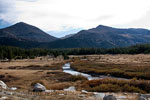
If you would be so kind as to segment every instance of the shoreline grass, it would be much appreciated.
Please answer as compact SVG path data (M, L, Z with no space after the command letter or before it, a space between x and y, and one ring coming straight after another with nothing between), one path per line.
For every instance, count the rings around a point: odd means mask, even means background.
M150 83L149 81L137 80L134 79L130 80L125 80L109 79L100 79L98 80L93 80L87 81L83 83L83 87L88 91L93 92L129 92L134 93L132 92L139 93L150 93Z
M85 73L96 76L101 75L108 75L116 77L125 78L131 79L133 78L142 79L149 80L150 78L150 65L146 64L148 65L142 65L134 64L136 65L128 64L100 64L89 61L88 61L77 60L72 63L71 68L77 71Z

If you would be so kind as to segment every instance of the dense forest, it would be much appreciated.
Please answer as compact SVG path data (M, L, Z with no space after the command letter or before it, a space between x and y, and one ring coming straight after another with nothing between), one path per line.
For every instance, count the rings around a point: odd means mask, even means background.
M0 59L17 59L34 58L39 56L43 56L50 55L56 57L60 55L63 55L66 60L69 57L66 55L82 55L99 54L141 54L141 53L145 54L149 54L150 52L150 44L144 44L142 45L136 45L128 47L122 48L113 48L109 49L97 48L86 48L70 49L38 49L40 48L32 49L24 49L15 47L5 46L0 46Z

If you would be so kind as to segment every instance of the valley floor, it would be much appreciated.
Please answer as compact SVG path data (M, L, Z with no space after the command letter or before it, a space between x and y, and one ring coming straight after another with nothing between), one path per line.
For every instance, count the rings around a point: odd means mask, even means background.
M150 62L150 55L146 55L142 54L140 55L92 55L84 56L86 55L80 56L70 56L70 60L64 61L61 57L55 58L50 58L44 57L33 59L17 60L13 60L9 62L5 61L0 62L0 80L4 81L8 86L9 87L17 87L17 91L12 92L10 93L19 92L19 93L23 91L26 95L31 95L31 93L33 97L42 94L32 94L33 84L38 83L42 83L49 90L55 90L51 95L45 96L43 97L52 98L47 100L52 100L87 100L102 100L102 98L96 98L97 96L109 94L119 95L117 100L139 100L136 98L140 95L135 92L141 93L150 93L150 85L149 78L150 72L149 68ZM73 76L69 74L63 72L62 67L66 62L70 62L72 68L78 71L90 74L97 75L102 74L115 76L120 77L125 77L131 79L131 80L124 81L120 81L111 79L107 79L95 80L89 81L84 78L80 76ZM68 92L66 93L62 90L71 86L73 86L76 88L76 92ZM5 95L9 97L8 93L6 93L11 91L4 91ZM82 92L80 91L84 90L89 91L88 93ZM94 94L94 92L99 92L102 94ZM2 92L0 92L0 95L3 97ZM136 80L139 79L141 80ZM110 92L112 93L107 93ZM128 94L128 99L127 97ZM15 99L18 100L20 99ZM39 99L34 99L37 100Z

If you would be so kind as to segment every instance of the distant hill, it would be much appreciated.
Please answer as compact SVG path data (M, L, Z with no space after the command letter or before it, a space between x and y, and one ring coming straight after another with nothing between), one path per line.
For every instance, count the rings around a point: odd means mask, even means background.
M100 25L95 28L94 28L87 30L83 30L72 36L62 40L55 41L45 45L44 47L57 48L109 48L120 47L124 47L133 45L137 44L150 43L150 30L138 28L139 29L134 28L124 29L119 29L106 26Z

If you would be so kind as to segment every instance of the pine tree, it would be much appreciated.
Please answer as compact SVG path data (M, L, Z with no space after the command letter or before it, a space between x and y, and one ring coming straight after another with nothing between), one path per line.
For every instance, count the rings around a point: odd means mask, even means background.
M9 48L8 51L7 59L11 60L13 58L12 53L12 52Z
M63 55L64 59L65 60L69 59L69 56L65 53L61 54Z

